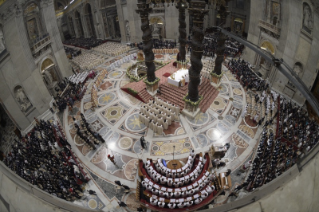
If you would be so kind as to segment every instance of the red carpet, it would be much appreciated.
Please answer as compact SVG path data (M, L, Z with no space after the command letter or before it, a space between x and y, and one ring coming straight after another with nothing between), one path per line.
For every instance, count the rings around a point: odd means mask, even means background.
M163 76L165 77L169 77L171 74L166 72Z

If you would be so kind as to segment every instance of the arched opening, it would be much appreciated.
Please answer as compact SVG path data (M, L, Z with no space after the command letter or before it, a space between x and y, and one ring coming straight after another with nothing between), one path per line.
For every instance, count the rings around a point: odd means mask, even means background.
M167 37L165 35L165 29L164 22L162 17L153 17L150 19L150 23L152 31L152 35L154 39L159 39Z
M265 79L269 76L272 69L272 65L268 62L262 57L259 55L258 54L256 66L259 67L259 71L263 78ZM269 41L265 41L260 44L261 49L262 49L268 52L273 55L275 54L275 48L272 43L271 43Z
M70 34L73 36L75 36L75 31L72 17L69 16L68 19L68 21L70 29Z
M302 63L298 62L296 62L293 68L293 71L300 77L302 75L303 71L303 67Z
M24 11L24 19L26 26L28 34L29 40L33 43L37 42L39 40L46 34L43 29L41 22L40 15L40 11L38 5L34 3L30 3L26 8Z
M234 21L233 30L236 34L241 35L242 35L244 26L244 23L242 19L240 18L235 18Z
M84 33L80 14L77 10L75 13L75 18L76 26L79 38L80 37L84 37Z
M56 67L54 63L51 59L48 58L44 60L41 65L41 75L44 82L47 88L52 96L55 96L57 92L55 89L55 88L60 80Z
M85 9L85 18L88 29L89 36L92 37L96 37L94 25L92 12L91 7L91 5L90 4L86 4Z

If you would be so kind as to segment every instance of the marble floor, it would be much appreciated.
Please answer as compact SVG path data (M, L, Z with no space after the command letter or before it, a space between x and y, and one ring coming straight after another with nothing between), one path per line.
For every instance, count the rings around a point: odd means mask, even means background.
M126 69L136 61L131 61L110 72L106 75L98 92L98 107L92 110L91 98L90 94L94 80L87 81L88 89L82 101L75 104L73 111L66 110L63 115L63 125L74 152L76 153L92 180L88 186L98 191L98 195L78 203L90 208L101 209L105 211L119 211L118 201L125 201L128 206L125 210L134 211L139 205L134 196L137 179L137 160L149 158L156 159L162 157L168 160L173 158L173 146L175 146L175 159L183 159L187 157L190 151L194 149L196 153L208 151L213 144L230 144L230 148L223 160L227 165L215 171L219 172L232 169L233 186L240 184L245 179L246 173L241 173L237 170L243 163L251 158L261 131L248 117L242 118L241 113L246 104L246 92L240 84L223 65L224 74L217 98L213 102L205 113L199 113L193 120L182 115L161 135L156 134L141 123L138 118L139 108L142 103L127 93L123 92L120 88L129 83L130 79L126 75ZM90 150L78 140L72 118L80 119L79 113L84 114L89 123L102 135L106 142L98 146L96 150ZM130 193L126 194L121 190L116 189L114 181L119 180L124 184L132 188ZM147 147L142 149L139 140L142 135L147 142ZM227 202L227 195L219 198L214 202L220 204ZM108 61L95 69L100 70L106 69L109 63ZM107 158L109 154L115 156L115 165ZM157 56L157 60L161 61L162 57Z

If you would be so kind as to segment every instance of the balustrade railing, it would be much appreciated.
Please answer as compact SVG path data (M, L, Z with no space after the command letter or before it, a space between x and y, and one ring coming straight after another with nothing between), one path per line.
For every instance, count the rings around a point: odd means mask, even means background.
M266 22L262 20L260 20L258 26L263 29L262 30L267 32L268 33L272 34L274 37L278 38L280 37L281 29L278 27L270 23Z

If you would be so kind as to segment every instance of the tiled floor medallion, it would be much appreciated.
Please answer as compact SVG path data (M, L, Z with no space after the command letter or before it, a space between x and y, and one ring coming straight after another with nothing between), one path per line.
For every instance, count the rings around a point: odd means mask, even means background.
M146 130L146 126L139 120L139 116L138 113L136 113L131 115L126 119L125 123L125 127L131 131L135 132L139 132L144 130L145 128Z
M133 143L133 139L128 137L123 137L119 140L118 144L121 149L125 150L129 149L132 145Z
M101 105L106 105L113 101L116 97L114 93L106 93L102 95L98 98L98 103Z
M151 155L156 156L172 155L173 153L174 147L175 145L175 151L174 151L176 155L190 152L193 148L191 143L188 138L183 138L185 139L181 139L173 141L153 141L153 143L151 149Z
M101 113L105 119L109 122L114 125L127 111L127 110L123 108L124 107L119 104L118 103L116 104L106 108L105 110L101 112Z
M108 74L108 78L113 79L117 79L121 77L123 73L122 71L117 70L115 71L114 71Z

